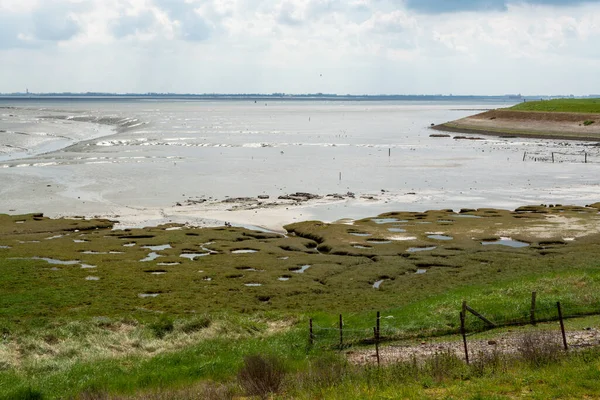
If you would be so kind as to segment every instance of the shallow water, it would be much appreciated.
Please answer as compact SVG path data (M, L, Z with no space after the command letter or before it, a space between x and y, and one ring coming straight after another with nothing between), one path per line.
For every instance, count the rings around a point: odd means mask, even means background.
M431 239L445 241L453 240L453 237L445 235L435 234L430 235L426 236Z
M158 210L174 213L170 208L189 198L218 199L264 194L274 198L282 194L304 191L319 194L355 192L357 199L309 206L277 223L313 218L329 221L345 217L362 218L396 210L420 211L437 208L488 207L511 208L525 204L554 203L583 205L595 201L598 192L595 184L599 163L550 163L522 161L523 152L588 152L590 159L595 160L600 150L575 142L511 139L487 137L479 141L461 141L430 137L429 125L456 119L477 113L473 109L504 107L510 103L423 102L269 101L269 107L249 101L96 100L35 99L1 100L0 106L18 106L16 110L0 110L0 130L6 130L0 149L0 179L3 183L0 212L42 210L49 215L139 215L148 212L147 219L164 222ZM91 120L109 117L121 126L76 121L73 116ZM179 216L178 222L198 221L197 214ZM374 201L361 201L360 195L374 196ZM14 151L5 145L21 146L25 151ZM39 196L28 196L34 189L40 189ZM72 145L60 153L53 151Z
M530 245L527 243L523 242L511 239L512 238L500 238L500 239L493 241L482 241L481 244L484 245L500 245L515 248L520 248L527 247Z
M437 248L436 246L432 246L428 247L412 247L407 249L406 251L409 252L416 252L429 251L433 250Z

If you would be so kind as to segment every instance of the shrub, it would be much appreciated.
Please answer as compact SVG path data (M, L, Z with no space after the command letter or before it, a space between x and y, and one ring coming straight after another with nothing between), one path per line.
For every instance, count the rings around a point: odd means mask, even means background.
M238 380L243 389L251 396L258 396L265 399L270 393L277 393L281 388L285 374L283 364L278 358L271 356L252 355L244 357L244 364L238 374Z
M190 320L182 321L180 327L179 325L179 330L183 332L188 334L196 332L209 327L211 323L211 319L207 316L200 316L194 318Z
M168 333L172 332L174 328L173 320L163 315L160 319L153 323L149 325L149 327L153 333L157 338L162 339Z
M527 332L519 339L518 352L522 360L535 367L546 365L555 362L559 361L562 356L560 341L556 334L552 334L548 332Z
M593 124L596 122L592 120L587 120L583 122L584 126L588 126Z

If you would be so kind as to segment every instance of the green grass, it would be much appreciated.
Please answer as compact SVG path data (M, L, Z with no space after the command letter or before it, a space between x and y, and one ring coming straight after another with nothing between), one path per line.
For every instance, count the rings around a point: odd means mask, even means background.
M556 100L536 101L530 101L518 104L510 108L511 110L526 111L560 112L585 113L600 113L600 99L554 99Z
M556 317L555 302L561 301L566 315L583 314L600 310L600 247L597 232L599 203L589 207L529 206L513 211L482 209L462 213L480 218L462 218L448 209L421 213L388 213L380 217L395 219L381 225L368 218L350 225L312 221L289 225L289 238L235 228L197 229L169 225L141 230L113 231L109 221L52 220L36 216L0 216L0 362L0 398L34 398L37 393L48 399L107 393L131 395L189 388L204 380L215 381L239 391L233 382L246 354L269 353L284 359L289 370L300 378L337 343L338 313L344 316L345 342L357 345L372 335L376 311L382 311L382 334L388 339L436 336L457 332L462 299L497 323L528 322L531 290L538 293L538 318L551 319ZM431 396L433 388L454 397L463 383L451 379L443 385L422 383L431 379L396 383L358 371L353 379L334 382L341 396L364 398L400 391L408 397ZM481 241L508 235L531 244L521 249L481 245ZM308 317L314 320L317 342L310 352L308 347ZM152 261L141 262L152 250L143 247L167 244L171 247L154 251L162 257ZM316 386L313 396L336 397L334 388ZM32 257L45 257L78 262L71 265L54 265ZM485 328L480 321L469 315L466 327L474 332ZM214 253L194 260L180 257L182 253L209 251ZM454 238L450 242L431 239L428 232L441 232ZM303 397L301 388L288 383L286 389L291 397ZM410 253L410 247L436 246L434 250ZM257 253L233 254L235 249L255 249ZM302 265L312 266L302 274L295 272ZM384 280L379 290L372 288L376 280ZM373 243L373 239L391 239L389 243ZM154 293L159 297L139 297L143 293ZM559 220L569 221L567 226L556 225ZM416 269L426 269L426 274L416 274ZM410 240L392 240L402 235ZM85 280L92 275L100 280ZM245 286L257 282L263 286Z

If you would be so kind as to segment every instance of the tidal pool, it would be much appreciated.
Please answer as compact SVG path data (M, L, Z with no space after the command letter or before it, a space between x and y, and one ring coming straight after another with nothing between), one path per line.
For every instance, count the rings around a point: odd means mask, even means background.
M492 241L482 241L481 244L485 246L486 245L499 245L506 246L514 248L521 248L528 247L529 243L518 241L511 238L500 238L500 239Z
M416 252L429 251L433 250L437 248L437 246L431 246L427 247L412 247L407 249L406 251L409 252Z

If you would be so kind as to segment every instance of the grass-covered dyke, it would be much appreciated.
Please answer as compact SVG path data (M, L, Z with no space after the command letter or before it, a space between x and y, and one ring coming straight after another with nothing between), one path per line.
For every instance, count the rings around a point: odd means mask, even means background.
M51 399L105 393L131 393L192 387L207 380L224 384L234 381L245 357L259 354L274 355L285 361L287 371L306 375L325 350L318 346L307 354L307 319L311 317L319 327L335 327L338 313L344 313L347 326L368 332L379 309L386 318L382 326L405 338L457 332L457 313L463 298L496 321L527 316L530 292L536 289L541 311L561 300L566 310L600 311L600 204L587 207L531 206L509 211L492 209L389 213L372 219L326 224L312 220L287 226L288 237L236 228L201 229L172 225L123 231L113 230L110 220L51 220L40 215L0 216L0 397L24 398L28 390ZM503 237L526 243L527 248L483 244ZM416 399L424 393L423 382L417 380L409 385ZM344 380L337 382L342 393L359 397ZM298 388L282 385L292 395L299 398ZM145 262L151 252L160 257ZM336 398L336 392L326 391L326 397ZM372 288L376 281L383 281L378 289ZM66 265L52 260L71 261Z
M591 141L600 141L600 99L558 99L552 100L526 102L518 104L512 107L492 110L464 118L431 127L439 131L508 137L521 137Z
M600 99L596 98L591 99L558 99L539 101L532 101L520 103L510 108L511 110L526 111L555 112L584 113L600 113Z

